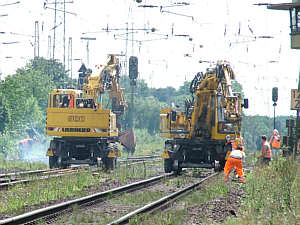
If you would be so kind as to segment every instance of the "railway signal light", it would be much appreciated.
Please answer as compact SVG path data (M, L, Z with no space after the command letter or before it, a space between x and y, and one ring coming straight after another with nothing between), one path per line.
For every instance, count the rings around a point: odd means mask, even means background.
M276 103L278 100L278 89L277 87L273 87L272 92L272 99L274 103L273 102L274 110L274 130L275 128L275 119L276 121L275 117L276 119L275 112L275 108L277 105L277 103Z
M278 88L277 87L273 87L272 92L272 99L274 103L275 101L275 104L278 100Z
M130 56L129 61L129 78L132 80L136 80L138 76L138 58L135 56Z

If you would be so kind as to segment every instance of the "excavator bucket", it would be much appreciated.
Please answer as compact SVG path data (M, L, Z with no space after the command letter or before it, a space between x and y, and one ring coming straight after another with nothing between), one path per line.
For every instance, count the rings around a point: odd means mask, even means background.
M136 136L134 134L132 129L130 130L129 130L121 134L120 134L119 138L120 142L125 148L125 150L129 153L133 154L135 152L136 142Z

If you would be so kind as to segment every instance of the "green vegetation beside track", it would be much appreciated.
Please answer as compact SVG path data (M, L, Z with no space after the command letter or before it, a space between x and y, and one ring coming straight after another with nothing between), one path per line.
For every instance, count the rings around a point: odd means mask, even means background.
M75 198L81 197L83 196L121 186L128 183L147 178L158 174L161 170L161 161L157 161L155 166L151 165L147 162L144 164L137 164L126 166L117 167L114 171L105 172L100 169L97 171L85 171L72 174L67 174L63 176L56 177L52 177L48 179L42 180L37 179L27 184L21 184L11 187L7 190L0 190L0 218L17 215L36 209Z
M245 188L247 193L244 200L243 199L239 218L228 218L222 225L240 224L244 225L253 224L300 224L300 164L298 160L286 159L279 157L278 161L273 161L270 166L256 168L247 176Z
M130 221L130 225L144 224L151 225L157 224L161 225L170 224L174 225L185 224L201 224L206 225L210 224L219 225L255 225L300 224L300 164L299 159L294 160L289 158L283 158L280 156L277 160L273 160L269 166L261 166L258 159L259 153L248 154L247 165L254 168L251 171L246 173L246 184L241 184L234 181L226 183L224 183L222 174L215 178L206 182L200 189L182 199L177 200L171 207L161 212L157 212L155 216L151 215L142 215L135 218Z
M47 169L48 167L48 165L46 164L37 162L35 163L23 161L10 160L6 160L0 156L0 174L2 173L6 173L6 171L12 172L14 171L19 172L17 171L32 170Z

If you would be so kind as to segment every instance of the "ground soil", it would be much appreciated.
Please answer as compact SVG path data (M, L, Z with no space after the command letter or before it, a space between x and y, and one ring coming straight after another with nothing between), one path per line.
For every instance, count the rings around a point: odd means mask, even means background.
M240 207L241 200L245 194L243 186L245 184L239 184L237 185L233 185L229 188L230 190L227 195L222 197L216 198L210 201L204 202L200 207L196 206L188 208L189 215L186 220L188 225L192 225L209 224L214 222L217 223L225 221L228 216L239 217L238 211Z

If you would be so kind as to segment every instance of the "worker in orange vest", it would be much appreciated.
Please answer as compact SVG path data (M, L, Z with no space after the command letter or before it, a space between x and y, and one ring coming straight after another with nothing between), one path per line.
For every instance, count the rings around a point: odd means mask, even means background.
M261 147L262 155L262 162L266 165L268 165L272 158L272 154L270 145L267 140L267 138L264 134L262 137L262 149Z
M274 129L273 131L273 135L271 137L269 141L271 147L272 153L273 156L277 157L278 152L280 148L280 137L279 133L277 129Z
M245 158L245 153L244 153L242 145L240 144L240 140L237 138L235 142L235 143L239 143L235 148L233 145L233 148L227 159L224 169L224 173L225 177L224 176L224 181L228 181L229 179L229 175L232 169L234 168L239 178L239 180L242 184L243 183L245 182L244 177L243 167L242 165Z
M69 108L74 108L74 96L73 95L69 95L68 97L69 101Z

